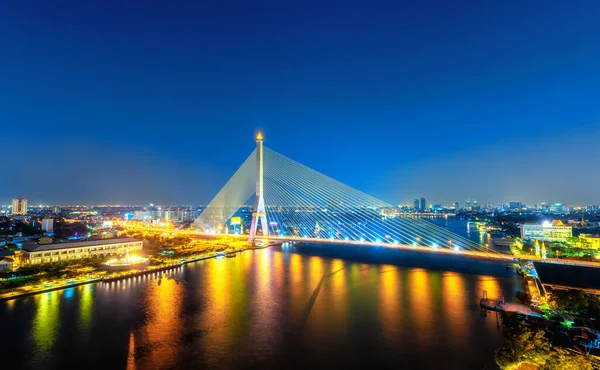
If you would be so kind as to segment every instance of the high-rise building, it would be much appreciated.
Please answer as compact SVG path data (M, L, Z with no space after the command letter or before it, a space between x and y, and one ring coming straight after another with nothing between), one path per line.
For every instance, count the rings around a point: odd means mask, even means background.
M425 211L427 207L426 206L426 200L425 198L421 198L420 201L420 208L421 212L424 212Z
M13 198L12 203L12 214L17 215L24 215L27 213L28 199L26 198Z
M419 199L417 198L415 198L413 202L414 207L415 211L419 211L420 210L420 206Z
M564 205L560 203L554 203L548 207L550 213L560 214L561 213L566 213L568 212L568 208Z
M509 208L512 209L520 209L525 208L524 204L522 202L518 201L510 201L509 204Z
M54 219L52 218L43 218L41 224L41 229L46 232L49 233L53 233L53 227Z
M459 207L459 203L457 202L455 202L454 205L455 212L458 212L460 208Z

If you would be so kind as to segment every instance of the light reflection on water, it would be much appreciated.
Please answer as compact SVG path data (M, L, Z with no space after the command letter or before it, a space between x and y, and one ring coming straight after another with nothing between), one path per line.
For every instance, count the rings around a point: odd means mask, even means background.
M153 277L139 277L112 283L80 286L71 290L46 293L27 299L0 303L0 332L15 339L11 359L31 357L35 360L26 363L16 362L12 368L29 368L33 369L77 367L92 369L202 368L285 367L300 368L325 366L351 368L375 365L425 369L441 363L453 369L493 367L493 350L499 346L501 339L494 320L481 321L477 303L484 289L492 297L511 297L519 287L519 279L510 275L498 278L498 270L488 274L471 274L392 265L367 264L295 253L292 248L245 251L233 258L204 261Z
M60 308L59 292L53 291L35 296L36 312L33 321L33 325L31 335L35 343L36 350L34 358L38 362L43 361L43 357L48 356L52 350L57 338L59 325L59 306Z

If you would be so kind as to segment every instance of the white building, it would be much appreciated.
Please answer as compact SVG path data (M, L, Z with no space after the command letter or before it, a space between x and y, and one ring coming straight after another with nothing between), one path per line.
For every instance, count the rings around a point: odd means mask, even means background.
M25 215L27 212L28 203L28 199L26 198L13 198L12 201L12 214L17 215Z
M521 232L521 238L524 239L547 241L559 241L563 242L572 236L572 226L565 226L560 220L556 220L551 223L549 222L545 222L541 224L523 224L520 226Z
M27 247L23 247L21 256L23 264L36 264L94 257L105 257L111 255L123 255L142 250L143 246L143 242L139 240L131 238L116 238L114 239L105 239L65 243L43 244L38 244Z
M13 260L11 258L7 257L0 257L0 270L8 269L12 269L14 264Z

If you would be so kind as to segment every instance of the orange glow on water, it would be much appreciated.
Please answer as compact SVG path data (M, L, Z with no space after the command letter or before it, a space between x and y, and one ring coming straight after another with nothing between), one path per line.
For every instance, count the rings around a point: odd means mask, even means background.
M382 329L385 337L392 336L397 334L398 323L402 314L400 302L400 288L401 284L400 273L396 266L382 265L379 281L379 314L381 317L381 321L383 324Z
M443 273L442 279L443 289L443 302L442 306L448 319L446 321L449 332L453 339L461 342L467 339L462 334L467 324L466 317L468 306L471 302L466 302L467 296L466 296L464 276L463 275L451 272Z
M432 317L433 304L432 303L432 292L429 271L419 268L415 268L410 270L408 274L409 284L409 292L412 296L410 300L411 304L411 309L414 319L408 318L414 321L416 329L415 334L420 340L424 341L433 336L434 330L434 323Z
M181 316L183 305L182 299L183 295L183 287L174 280L163 277L159 286L158 280L149 281L146 299L149 310L147 327L145 327L144 334L138 341L141 347L152 345L153 351L147 356L142 358L136 364L143 368L158 368L160 365L165 366L177 358L179 336L183 328Z
M382 266L379 280L379 311L383 322L387 324L383 326L384 334L386 335L393 334L388 331L396 328L401 315L400 302L400 273L395 266L384 265Z
M127 364L126 370L134 370L136 369L135 360L135 339L134 334L132 331L130 334L128 349Z
M322 258L311 256L308 261L309 267L309 275L310 289L314 289L317 287L323 276L323 262Z
M478 290L477 294L482 295L484 290L487 291L488 298L499 298L503 297L503 293L497 279L491 276L482 276L479 280L477 286L477 290ZM513 297L504 297L510 299Z
M348 298L347 277L344 262L337 259L332 261L330 270L331 270L330 276L325 282L322 294L327 303L328 320L333 323L337 323L338 329L343 332L346 330L348 313L348 308L346 303Z

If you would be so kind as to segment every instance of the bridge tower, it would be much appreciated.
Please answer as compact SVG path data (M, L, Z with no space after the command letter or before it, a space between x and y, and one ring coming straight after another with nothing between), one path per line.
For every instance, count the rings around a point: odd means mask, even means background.
M269 234L263 195L263 135L259 132L256 137L256 142L257 146L256 151L257 162L256 181L256 196L252 216L251 227L249 237L249 241L253 241L258 227L258 222L260 221L264 237Z

